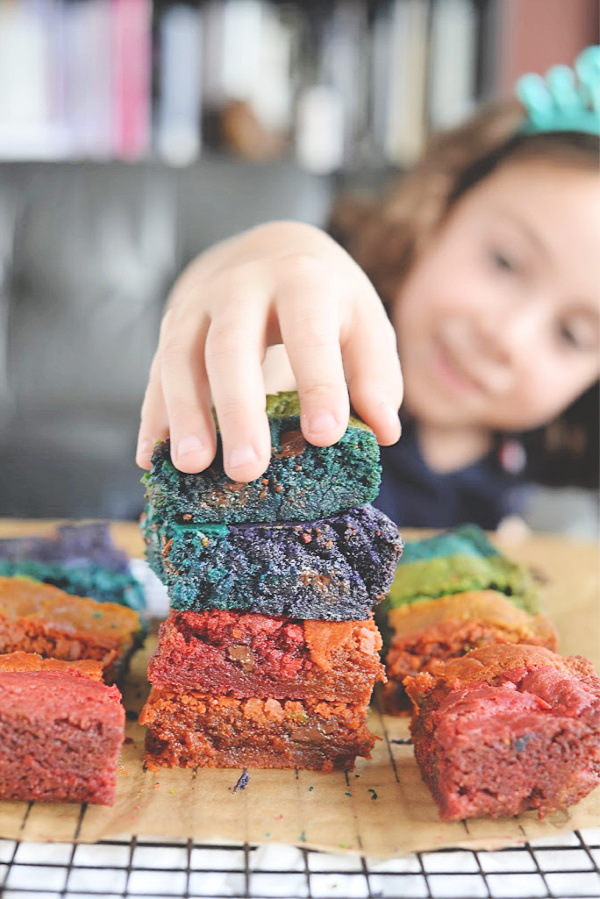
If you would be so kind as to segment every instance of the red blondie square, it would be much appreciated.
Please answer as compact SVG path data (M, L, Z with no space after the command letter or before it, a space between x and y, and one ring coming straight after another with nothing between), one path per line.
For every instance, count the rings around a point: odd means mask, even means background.
M378 652L381 647L381 638L372 618L361 621L345 621L301 620L216 610L203 612L170 612L168 619L161 624L159 646L150 662L148 675L151 683L157 687L183 691L195 690L216 695L229 694L238 698L314 699L364 704L369 701L375 682L385 678Z
M512 816L529 809L537 809L540 817L578 802L600 782L600 681L590 661L576 656L564 658L541 646L504 643L473 651L460 658L433 664L430 670L405 679L406 689L415 706L411 729L415 752L422 776L438 805L442 820L450 821L481 816Z
M125 714L118 687L105 685L101 680L101 665L97 662L67 662L21 653L0 656L0 800L82 802L110 805L114 802L117 763L124 736Z

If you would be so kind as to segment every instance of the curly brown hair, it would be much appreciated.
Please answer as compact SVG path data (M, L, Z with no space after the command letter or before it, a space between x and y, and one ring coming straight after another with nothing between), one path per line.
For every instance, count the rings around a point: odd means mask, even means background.
M367 273L385 304L389 306L412 267L442 226L456 203L471 188L502 165L515 161L543 158L556 164L598 170L599 146L597 136L572 132L524 133L525 113L518 100L487 106L465 124L434 136L420 162L409 172L395 177L378 196L341 196L332 210L329 229ZM528 451L530 477L543 483L595 487L599 478L599 451L598 428L600 394L597 383L549 426L523 435Z

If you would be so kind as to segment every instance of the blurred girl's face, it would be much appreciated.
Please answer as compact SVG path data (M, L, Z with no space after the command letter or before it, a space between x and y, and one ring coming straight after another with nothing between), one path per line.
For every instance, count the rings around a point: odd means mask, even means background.
M549 162L509 162L471 189L455 206L444 226L403 283L394 305L393 316L405 380L407 408L419 419L437 425L451 425L509 431L532 428L550 421L598 378L600 370L600 181L593 171L565 167Z

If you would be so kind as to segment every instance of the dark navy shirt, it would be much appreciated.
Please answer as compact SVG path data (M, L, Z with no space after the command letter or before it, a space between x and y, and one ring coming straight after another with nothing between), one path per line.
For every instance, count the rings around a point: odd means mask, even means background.
M503 518L520 511L525 493L525 483L522 478L505 470L500 461L499 445L495 447L488 455L462 469L446 473L436 473L429 468L421 453L414 423L403 424L403 436L396 445L380 448L383 472L380 494L373 503L401 527L420 527L447 528L470 522L490 530L495 529Z

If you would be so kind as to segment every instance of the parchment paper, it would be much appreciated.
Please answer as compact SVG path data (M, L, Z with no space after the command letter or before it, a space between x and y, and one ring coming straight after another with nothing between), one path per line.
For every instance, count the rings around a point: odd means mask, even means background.
M104 839L138 836L191 839L207 843L280 842L333 852L348 852L387 858L404 853L454 847L495 849L572 830L600 826L600 788L573 808L538 821L535 811L510 819L479 819L450 824L440 823L436 808L419 774L408 739L408 720L381 715L375 706L370 713L370 728L380 737L370 761L360 759L354 772L325 774L315 772L250 770L246 789L235 789L242 769L147 772L142 765L144 731L134 722L148 689L145 675L148 657L157 642L154 634L135 658L123 692L128 715L127 736L119 768L117 800L113 807L0 802L0 837L24 840L94 842ZM547 582L543 590L546 609L559 628L562 654L585 654L599 666L600 649L599 634L600 556L597 546L537 536L518 546L504 547L511 557L530 563ZM134 555L141 555L141 544L134 526L115 527L115 540ZM35 530L41 526L0 523L0 535Z

